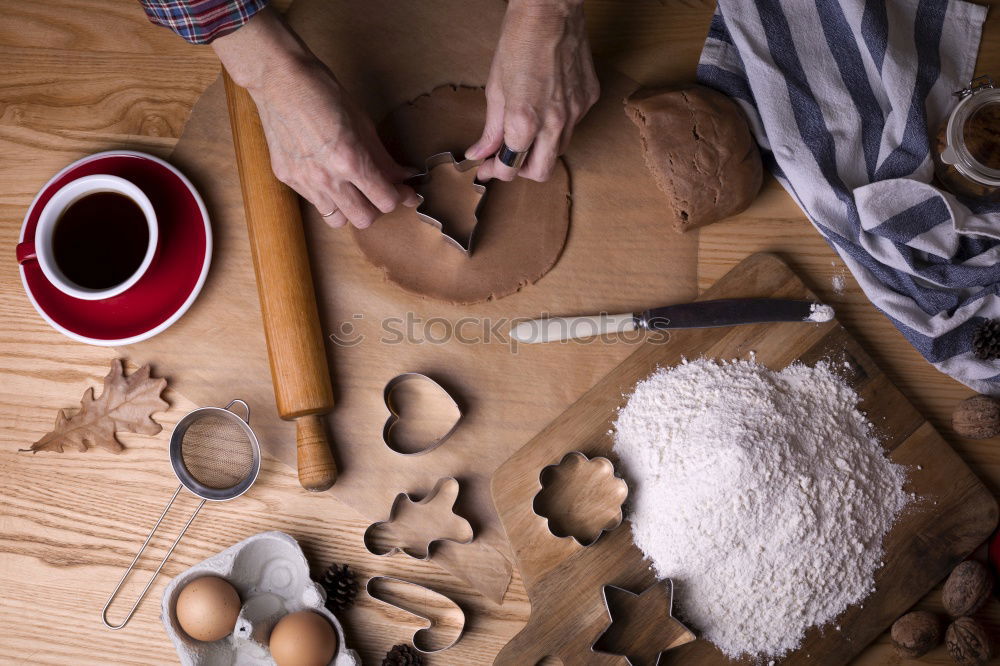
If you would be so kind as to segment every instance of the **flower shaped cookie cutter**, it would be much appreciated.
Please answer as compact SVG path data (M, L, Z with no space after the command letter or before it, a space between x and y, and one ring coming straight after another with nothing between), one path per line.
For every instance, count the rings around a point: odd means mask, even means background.
M559 462L542 468L538 481L539 489L532 501L532 510L537 516L546 519L549 532L559 538L572 538L579 546L587 547L594 544L605 533L618 528L623 522L623 507L629 492L627 484L617 473L612 462L604 457L591 458L579 451L572 451L565 454Z

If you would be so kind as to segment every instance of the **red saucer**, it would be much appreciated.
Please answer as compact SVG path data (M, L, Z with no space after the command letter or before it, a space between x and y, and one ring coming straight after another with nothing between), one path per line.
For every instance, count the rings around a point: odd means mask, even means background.
M212 240L210 223L203 201L189 180L173 166L154 156L134 151L109 151L88 156L64 168L41 189L29 208L22 227L19 243L33 236L39 214L53 194L71 180L94 174L108 174L121 177L139 186L149 198L156 212L159 228L159 247L156 259L139 281L126 291L112 298L94 301L77 299L64 294L48 282L36 260L30 260L20 266L22 282L29 298L37 311L50 325L74 340L104 346L131 344L148 338L164 330L180 318L193 302L203 286L211 262Z

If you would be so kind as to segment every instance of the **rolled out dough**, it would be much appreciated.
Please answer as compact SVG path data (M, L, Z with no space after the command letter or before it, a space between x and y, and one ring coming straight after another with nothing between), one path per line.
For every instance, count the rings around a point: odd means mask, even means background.
M554 266L564 248L569 226L570 204L569 174L561 159L550 180L543 184L519 178L512 182L490 181L481 210L471 257L447 242L436 228L420 220L413 209L403 208L380 218L369 229L353 231L357 244L370 262L383 270L387 278L408 291L453 303L474 303L505 297L540 279ZM465 149L478 139L485 114L485 96L481 88L442 86L392 111L380 125L379 132L396 161L422 170L427 157L450 150L460 161Z

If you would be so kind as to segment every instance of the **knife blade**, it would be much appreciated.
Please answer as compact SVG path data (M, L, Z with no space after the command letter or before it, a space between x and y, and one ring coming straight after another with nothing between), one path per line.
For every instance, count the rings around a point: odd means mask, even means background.
M830 306L807 300L757 298L723 299L670 305L633 313L572 317L546 317L517 323L509 332L515 341L527 344L582 338L611 333L624 333L639 329L653 330L722 327L747 324L787 322L806 322L821 323L833 319L834 313Z

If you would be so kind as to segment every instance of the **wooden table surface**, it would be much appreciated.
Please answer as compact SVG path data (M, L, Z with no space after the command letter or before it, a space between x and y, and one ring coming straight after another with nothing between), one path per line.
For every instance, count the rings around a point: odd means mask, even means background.
M221 506L196 522L128 628L114 633L103 628L98 615L108 593L175 485L164 469L164 446L172 424L195 405L169 390L170 411L158 417L165 427L158 437L121 436L129 451L117 457L102 452L33 455L17 452L51 428L57 409L76 405L86 386L99 386L114 352L75 343L46 326L23 294L13 253L24 212L38 188L63 165L88 153L114 148L130 148L168 157L193 104L220 69L210 49L189 46L168 31L150 26L135 0L0 0L0 243L6 257L0 267L0 661L19 664L176 663L176 655L159 622L159 596L170 577L204 557L258 531L278 528L299 538L317 569L330 561L347 562L364 574L380 573L383 561L357 547L368 523L345 505L332 523L299 487L293 470L267 459L253 492L234 506ZM747 213L700 232L698 286L704 289L746 255L757 250L777 251L801 273L809 286L837 308L839 318L994 492L1000 493L1000 454L997 441L975 442L958 438L949 427L951 408L972 391L932 369L866 299L833 251L827 246L773 179ZM587 11L595 52L644 84L690 79L714 3L698 0L625 3L614 0L590 0ZM462 660L446 652L427 659L428 664L487 663L526 620L530 609L517 574L503 606L471 616ZM407 640L414 629L392 622L369 603L362 603L345 617L350 644L361 651L366 663L378 664L387 647ZM468 595L455 580L427 562L397 562L393 570L454 595L460 601ZM1000 73L1000 19L995 12L987 22L978 72ZM885 634L859 657L858 664L899 663ZM952 664L943 647L917 663ZM920 607L941 612L939 589L922 600ZM1000 627L1000 604L991 600L984 617ZM152 544L162 554L165 538ZM181 523L179 512L167 528ZM137 591L138 580L124 594Z

